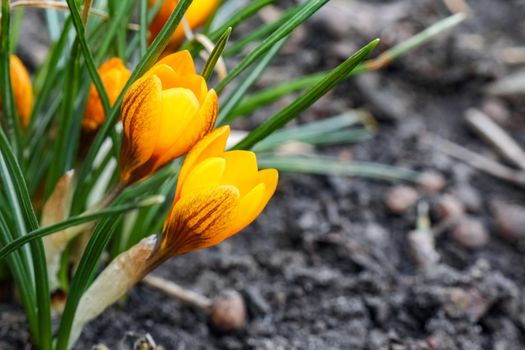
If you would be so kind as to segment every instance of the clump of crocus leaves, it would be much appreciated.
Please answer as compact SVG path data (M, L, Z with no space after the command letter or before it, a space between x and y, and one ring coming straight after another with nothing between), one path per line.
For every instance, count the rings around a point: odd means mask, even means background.
M73 347L85 324L95 318L150 272L168 259L216 245L242 230L256 219L269 202L277 187L279 173L270 166L262 170L264 162L252 150L264 149L265 153L286 136L278 131L349 75L380 68L404 52L430 38L428 33L389 56L388 52L375 61L363 61L377 44L375 39L331 71L308 76L253 95L247 94L295 29L329 1L308 0L285 10L279 18L247 32L236 33L236 27L272 4L273 0L236 1L194 0L130 0L108 1L107 6L92 8L92 1L40 2L11 2L2 0L0 73L2 110L0 136L0 258L5 261L27 316L31 344L38 349L68 349ZM52 42L47 57L31 74L15 54L24 8L34 6L47 13L47 26ZM292 103L240 138L234 136L229 126L236 118L248 116L255 110L293 92L302 92ZM339 129L358 124L361 118L342 116L328 122ZM66 296L64 304L52 304L57 290ZM461 20L452 18L440 28L451 26ZM57 320L58 327L52 332L52 318ZM231 67L228 59L234 56L237 63ZM232 32L237 40L228 41ZM303 131L295 131L295 135L305 135Z

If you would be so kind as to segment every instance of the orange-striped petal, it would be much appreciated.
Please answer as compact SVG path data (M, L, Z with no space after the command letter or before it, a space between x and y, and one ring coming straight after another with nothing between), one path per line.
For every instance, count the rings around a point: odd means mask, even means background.
M228 229L232 219L236 216L239 206L239 193L234 186L218 186L205 189L191 194L182 198L172 207L164 228L159 249L159 253L164 256L170 256L179 255L218 244L227 237Z
M122 119L124 130L120 161L121 169L121 177L124 182L135 181L147 175L143 173L132 173L138 168L149 160L153 153L156 142L160 131L161 121L161 117L160 108L162 100L161 95L161 81L155 76L151 76L137 81L129 90L123 102L122 111Z

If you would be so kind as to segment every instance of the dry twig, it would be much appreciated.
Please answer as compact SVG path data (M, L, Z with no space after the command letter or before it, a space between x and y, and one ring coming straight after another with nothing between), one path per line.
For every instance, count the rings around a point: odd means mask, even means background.
M466 119L470 126L498 151L501 155L524 171L525 169L525 152L517 142L504 130L489 117L477 109L469 109L466 113Z

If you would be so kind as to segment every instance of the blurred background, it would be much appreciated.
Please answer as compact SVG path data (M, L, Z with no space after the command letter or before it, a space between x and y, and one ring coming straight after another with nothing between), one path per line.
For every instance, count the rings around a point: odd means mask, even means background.
M375 133L352 144L300 146L299 150L281 149L285 153L307 152L334 157L343 163L368 162L419 172L418 182L394 175L387 181L368 176L311 175L283 172L276 196L255 224L220 246L172 260L154 273L212 298L226 289L239 291L249 312L246 324L240 330L224 334L209 327L206 315L145 285L138 285L123 302L112 307L86 329L78 348L87 349L100 342L114 349L128 331L139 337L147 333L165 349L521 349L525 348L525 161L525 0L332 0L296 32L258 84L256 90L306 74L331 69L369 41L378 37L382 40L373 57L454 13L465 12L468 19L382 69L350 78L296 120L294 124L316 121L345 113L367 113ZM42 11L29 10L21 32L19 54L33 68L39 65L48 47L47 33L41 30ZM19 308L1 303L0 322L9 324L0 336L15 343L26 324ZM287 8L300 1L279 0L242 26L249 28L274 20ZM239 129L251 128L293 100L293 95L234 124ZM242 27L232 34L233 40L242 36ZM226 65L235 67L232 59Z

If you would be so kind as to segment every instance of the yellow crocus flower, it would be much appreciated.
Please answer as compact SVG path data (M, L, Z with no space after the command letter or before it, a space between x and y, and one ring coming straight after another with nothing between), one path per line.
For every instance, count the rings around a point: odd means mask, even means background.
M215 11L219 4L219 0L194 0L186 12L184 17L191 29L195 29L203 25ZM180 0L164 0L162 5L150 26L151 41L157 36L173 11L174 11ZM176 49L185 38L185 32L182 24L179 24L171 37L169 45L172 49ZM156 4L157 0L150 0L149 3L150 8Z
M156 64L141 78L132 85L125 96L122 107L121 116L123 124L123 137L120 161L122 182L126 183L135 182L148 176L164 165L189 151L198 141L212 130L217 116L218 106L218 98L216 93L213 89L209 90L204 78L196 73L194 62L188 51L183 51L166 56Z
M131 75L130 71L125 65L120 58L115 57L110 59L101 66L99 71L104 87L105 88L109 99L110 105L114 104ZM102 104L94 84L92 84L89 93L85 109L84 118L82 123L84 130L88 131L88 132L97 130L105 120L105 116Z
M229 126L224 126L204 137L191 151L187 156L180 172L175 198L163 230L158 254L171 256L184 254L196 250L216 245L249 225L263 210L275 191L278 180L278 172L274 169L258 170L256 158L254 152L238 150L224 152L229 132Z

